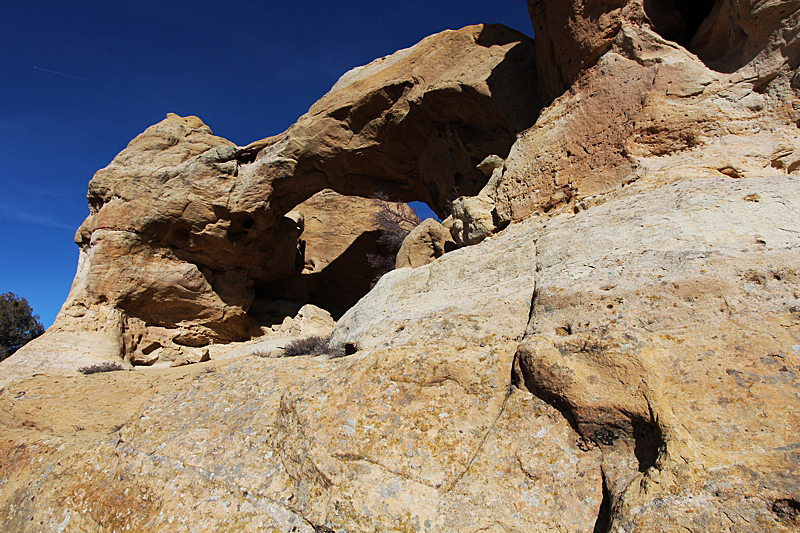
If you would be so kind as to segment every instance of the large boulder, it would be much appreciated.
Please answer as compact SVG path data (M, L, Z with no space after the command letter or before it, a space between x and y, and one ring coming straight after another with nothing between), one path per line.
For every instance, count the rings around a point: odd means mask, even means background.
M396 268L415 268L429 263L457 247L452 238L450 231L438 221L432 218L428 218L412 229L404 239L396 258Z

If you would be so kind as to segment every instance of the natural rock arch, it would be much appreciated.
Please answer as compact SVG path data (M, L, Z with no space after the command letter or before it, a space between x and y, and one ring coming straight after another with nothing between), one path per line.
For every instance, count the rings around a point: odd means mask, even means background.
M443 218L455 196L478 194L488 177L476 167L489 154L507 155L518 133L532 125L540 109L535 82L533 40L501 25L480 25L434 35L411 47L348 72L286 132L240 147L216 136L198 118L171 116L146 130L90 181L88 197L91 213L75 236L82 253L82 266L59 322L66 330L85 327L86 320L72 321L69 310L105 307L121 311L126 354L138 354L155 345L166 346L190 336L194 344L249 340L308 302L321 304L337 317L369 290L372 275L364 274L366 254L374 253L378 232L369 198L379 192L398 202L423 201ZM334 227L326 245L318 238L327 230L316 223L321 217Z

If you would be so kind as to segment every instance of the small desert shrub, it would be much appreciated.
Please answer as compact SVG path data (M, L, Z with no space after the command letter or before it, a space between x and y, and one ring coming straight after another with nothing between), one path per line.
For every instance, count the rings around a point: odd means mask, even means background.
M93 365L85 367L80 367L76 370L86 375L97 373L126 370L122 364L114 362L104 362Z
M333 347L330 343L330 336L310 336L292 341L284 347L284 357L304 355L327 355L331 358L341 357L345 355L343 348Z
M391 202L385 193L379 192L372 196L372 200L378 209L373 218L373 222L380 230L380 235L377 241L378 254L367 254L367 260L370 267L374 270L375 274L370 287L373 287L382 276L395 268L396 256L406 236L421 222L414 212L407 205Z

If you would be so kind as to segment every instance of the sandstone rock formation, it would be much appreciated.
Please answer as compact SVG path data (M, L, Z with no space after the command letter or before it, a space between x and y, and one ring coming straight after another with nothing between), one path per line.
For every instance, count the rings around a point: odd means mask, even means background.
M376 251L377 230L369 197L379 191L401 201L423 200L443 215L454 195L478 193L487 178L474 166L491 153L506 155L518 132L532 124L539 110L533 83L533 42L518 32L496 25L480 25L434 35L412 47L346 73L335 86L287 131L242 148L214 135L198 118L171 116L146 130L89 182L90 215L75 235L82 254L72 290L54 326L27 354L44 353L51 338L62 348L74 342L60 358L78 367L90 352L95 359L117 360L123 357L140 365L173 358L185 346L195 348L214 343L249 340L262 334L262 329L293 315L305 302L321 306L337 317L366 293L375 274L364 258ZM23 353L16 364L33 368L50 364ZM100 340L84 344L89 331Z
M800 525L800 146L797 145L796 2L533 1L540 96L551 103L507 151L477 151L464 159L477 176L444 225L466 245L417 267L391 271L334 324L331 342L349 353L342 359L256 357L279 347L268 334L244 344L209 345L212 362L89 376L16 378L0 390L0 515L13 531L543 531L647 533L687 531L796 531ZM253 214L252 239L279 239L269 230L282 216L294 230L308 224L308 215L290 212L305 196L288 192L291 182L353 194L370 183L366 153L406 149L393 143L395 128L416 116L412 88L393 101L384 77L423 50L433 50L432 39L344 76L341 82L372 94L382 118L358 123L358 105L344 105L348 117L307 114L293 128L313 122L362 124L352 151L313 149L326 156L304 168L299 132L269 139L238 151L238 184L231 194L242 203L229 211ZM449 64L434 57L450 57L485 31L472 28L437 36L449 56L434 55L424 64L447 73ZM117 328L103 335L118 340L131 319L110 303L86 308L87 325L99 318ZM399 201L417 178L386 177L385 186ZM340 87L311 109L338 108ZM200 131L187 135L208 146L217 141ZM426 199L441 213L447 212L433 194ZM279 167L277 154L295 153ZM124 203L110 196L103 208Z
M343 196L330 190L324 190L297 206L288 216L301 215L305 228L299 242L298 261L294 274L284 279L276 280L265 285L256 306L264 306L266 298L279 298L285 302L311 303L329 311L334 318L338 318L369 290L377 273L369 259L371 255L381 256L386 252L382 247L381 233L390 229L381 216L387 209L409 217L417 217L406 204L380 200L373 198L366 199L356 196ZM251 306L250 315L254 315L257 311Z
M454 200L451 213L452 223L450 230L455 242L459 246L467 246L476 244L503 227L500 224L495 203L498 185L504 170L504 161L495 154L486 158L478 167L490 179L476 196L463 196Z

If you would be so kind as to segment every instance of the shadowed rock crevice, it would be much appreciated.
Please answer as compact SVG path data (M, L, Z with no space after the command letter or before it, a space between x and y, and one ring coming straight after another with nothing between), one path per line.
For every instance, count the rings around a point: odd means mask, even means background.
M665 444L661 428L654 421L647 421L640 417L634 417L632 420L634 447L634 454L638 462L639 472L645 472L650 468L654 466Z
M300 305L309 303L328 310L335 321L368 291L376 270L369 264L368 255L380 253L378 242L380 230L372 230L359 235L341 254L319 271L305 271L302 263L292 276L282 280L255 286L257 300L282 300ZM282 320L285 316L278 316L277 321Z
M608 533L611 523L611 496L608 489L605 477L603 474L602 479L602 499L595 524L593 529L593 533Z
M720 0L644 0L643 5L645 13L650 20L654 30L667 40L673 41L689 49L690 44L701 24L709 15L714 7Z
M511 383L516 387L532 394L557 410L580 439L589 440L584 438L578 423L574 415L572 408L566 400L566 399L546 390L537 382L535 378L520 362L519 351L514 358L511 374Z

